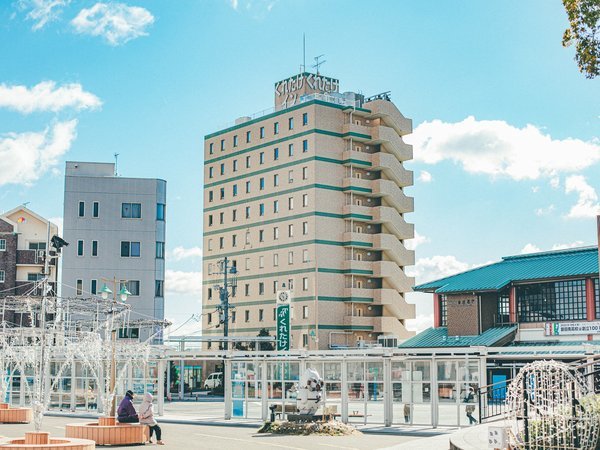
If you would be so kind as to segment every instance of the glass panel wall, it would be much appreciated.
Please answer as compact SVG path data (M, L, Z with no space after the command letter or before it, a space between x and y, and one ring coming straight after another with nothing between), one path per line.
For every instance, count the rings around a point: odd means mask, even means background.
M573 320L586 320L586 291L585 280L569 280L520 286L516 288L519 322L535 322Z

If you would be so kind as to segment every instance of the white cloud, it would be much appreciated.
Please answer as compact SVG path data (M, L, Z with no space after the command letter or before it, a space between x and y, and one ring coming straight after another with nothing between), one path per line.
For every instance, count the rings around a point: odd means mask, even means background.
M185 248L181 246L177 246L171 251L166 256L171 260L176 261L180 261L184 259L193 258L202 258L202 248L198 247Z
M533 186L531 189L533 193L537 193L539 190L539 186Z
M406 328L411 331L415 331L417 333L424 331L424 330L433 326L433 314L417 314L415 319L406 320Z
M183 271L165 270L165 289L167 293L172 295L175 294L195 296L201 297L202 293L202 272L189 272Z
M560 187L560 178L558 177L554 177L550 179L550 184L552 188L556 189Z
M279 0L226 0L232 9L238 12L244 12L251 15L256 19L260 19L270 12L278 1Z
M14 110L24 114L28 114L33 112L46 111L58 112L66 108L72 108L76 110L91 109L99 108L102 104L101 100L92 93L84 91L80 83L76 83L66 84L58 87L54 81L45 81L39 83L31 88L21 85L12 85L0 84L0 108L5 108Z
M536 253L541 251L540 248L535 245L531 243L527 243L521 250L520 252L521 254Z
M99 2L90 8L81 10L71 22L77 33L88 34L94 36L102 36L111 45L115 46L123 44L130 40L147 35L146 28L154 22L154 16L147 10L141 7L129 6L122 3L103 3Z
M29 184L37 180L45 173L58 164L59 158L69 150L76 136L77 119L64 122L58 122L41 132L11 133L0 135L0 186L6 184Z
M72 0L20 0L17 4L20 9L29 11L25 18L34 22L32 29L36 31L43 28L48 23L58 19L63 8L69 4Z
M417 260L414 266L408 267L406 271L408 276L414 276L417 280L417 284L442 278L459 273L474 267L466 263L457 260L455 256L434 256L430 258L421 258Z
M535 214L538 216L542 216L551 214L555 210L555 206L553 203L545 208L538 208L535 210Z
M584 242L579 240L570 243L560 244L555 244L552 246L552 250L560 250L574 248L583 246Z
M461 165L468 172L488 175L493 177L504 176L517 180L536 179L543 177L555 177L558 172L575 172L591 166L600 161L600 145L597 140L586 142L579 139L570 138L559 140L542 133L540 129L530 124L520 129L500 120L477 120L472 115L461 122L447 123L437 120L422 123L414 130L413 134L406 137L406 141L414 146L414 159L430 164L435 164L447 159Z
M237 10L239 6L239 4L238 0L229 0L230 6L235 10Z
M569 218L592 218L600 214L600 205L598 202L598 195L593 187L588 184L584 176L578 175L573 175L566 178L565 183L565 192L568 194L573 192L578 194L578 199L575 205L573 205L566 217Z
M428 183L432 181L433 179L431 173L423 170L422 172L421 170L419 177L418 176L418 181L420 181L424 183Z
M409 239L405 241L405 245L407 249L411 250L415 250L419 245L430 242L430 239L426 237L421 235L417 232L415 232L415 236L413 239Z

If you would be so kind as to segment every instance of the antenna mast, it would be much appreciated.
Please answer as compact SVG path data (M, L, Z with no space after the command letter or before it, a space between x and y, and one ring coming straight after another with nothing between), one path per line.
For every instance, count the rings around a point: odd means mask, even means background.
M119 153L114 153L115 164L115 168L114 175L116 178L118 175L118 159Z
M321 58L326 55L322 54L321 55L314 57L315 63L312 67L316 69L316 74L319 75L319 70L320 66L326 62L326 60L320 61L318 60Z
M303 59L302 72L304 73L306 70L306 46L305 37L305 33L303 33Z

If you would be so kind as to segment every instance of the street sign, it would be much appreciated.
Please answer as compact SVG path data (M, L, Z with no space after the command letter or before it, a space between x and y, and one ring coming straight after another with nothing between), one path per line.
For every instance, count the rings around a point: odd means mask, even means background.
M277 346L277 350L284 350L286 351L290 349L290 311L291 291L278 291L276 300L277 306L276 314L277 320L276 332Z

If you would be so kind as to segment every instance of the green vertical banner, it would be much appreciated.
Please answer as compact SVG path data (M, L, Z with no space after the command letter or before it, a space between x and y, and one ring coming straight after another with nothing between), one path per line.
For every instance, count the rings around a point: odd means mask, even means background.
M279 304L276 311L277 317L277 350L290 350L290 304Z

